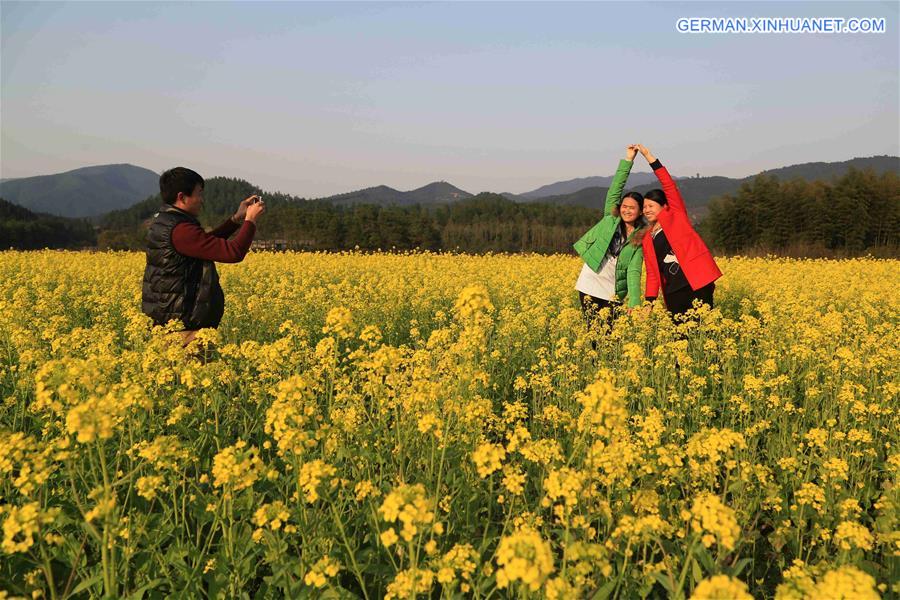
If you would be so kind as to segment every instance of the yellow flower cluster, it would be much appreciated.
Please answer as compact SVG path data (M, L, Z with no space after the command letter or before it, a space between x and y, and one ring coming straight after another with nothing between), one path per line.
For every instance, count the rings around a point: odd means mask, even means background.
M843 481L847 479L849 472L849 465L845 460L838 458L833 458L826 461L822 466L823 479L827 481Z
M671 532L672 526L657 514L650 514L637 517L629 515L623 516L611 535L612 538L625 538L633 542L649 542L658 536L667 537Z
M357 482L354 489L355 498L357 502L361 502L367 498L379 495L378 491L370 480L367 479Z
M722 503L718 496L705 492L698 495L694 501L690 511L691 524L694 531L701 535L701 540L704 546L708 548L715 544L721 548L729 551L733 550L740 535L740 527L737 522L734 511Z
M267 527L272 530L276 531L291 518L291 514L283 502L277 501L270 504L264 504L257 509L253 516L253 523L258 527Z
M385 596L385 600L417 597L421 594L427 594L432 588L435 578L434 572L428 569L419 569L413 568L398 572L393 580L387 587Z
M577 394L576 399L582 406L582 411L578 418L577 426L579 431L603 438L612 439L624 431L628 418L628 414L621 393L614 385L611 376L607 373L601 373L599 378L588 386L583 392Z
M777 586L774 600L819 600L823 598L838 600L880 600L881 596L877 588L875 579L854 566L845 566L833 569L826 569L821 566L811 567L798 560L784 572L784 582Z
M507 536L501 538L495 557L498 568L496 574L498 588L502 589L519 582L532 592L537 591L554 571L553 555L549 543L535 530L528 528L523 528Z
M557 501L562 501L567 509L571 509L578 504L580 495L585 485L586 475L578 470L567 467L551 470L544 482L544 489L546 494L543 505L548 506Z
M290 513L285 504L279 500L274 502L264 504L257 509L253 517L253 522L257 527L253 534L254 541L259 541L262 537L264 527L276 532L284 526L285 532L292 533L296 531L296 527L287 523L290 518Z
M143 441L136 443L130 452L147 461L157 470L176 470L189 458L189 452L176 436L164 435L158 437L151 441Z
M454 305L454 309L462 321L470 321L483 314L488 313L494 310L487 289L481 285L472 285L466 287L460 292Z
M721 468L721 464L724 460L726 468L734 468L734 460L728 461L734 454L738 450L746 447L746 442L743 435L728 429L714 429L710 428L701 431L693 435L687 442L686 453L689 458L688 464L697 477L705 479L713 478L718 475Z
M162 476L154 475L149 476L142 476L137 479L135 483L135 487L138 495L148 500L152 500L156 498L157 492L166 491L165 480Z
M798 506L810 506L817 511L821 510L826 501L824 490L819 486L814 483L807 482L802 484L795 494L795 500Z
M330 310L325 318L325 325L322 331L326 334L332 334L342 339L346 339L353 335L353 324L352 313L345 307L337 307Z
M43 447L32 437L19 432L0 432L0 475L9 480L22 496L30 497L44 485L57 467L52 460L57 448L51 444Z
M318 459L302 465L298 476L298 484L303 489L306 502L313 503L319 500L323 484L335 483L332 479L336 472L336 468Z
M329 579L335 577L340 571L341 566L339 562L330 557L324 557L314 564L304 577L304 584L317 588L322 588L326 586Z
M741 581L726 575L716 575L700 582L695 589L691 596L691 600L753 600L753 596L749 594L747 585Z
M502 462L506 456L506 451L501 444L485 443L477 447L472 453L472 459L476 466L476 470L481 478L485 478L494 472L500 470L502 466Z
M405 253L251 253L243 263L219 268L228 303L222 324L184 350L167 328L152 328L140 309L141 253L0 252L0 519L5 549L17 552L4 574L15 593L125 598L176 589L237 597L249 590L278 597L580 597L767 598L893 597L900 593L893 571L900 549L900 301L896 293L896 259L811 260L723 257L715 307L687 323L673 323L664 309L616 313L611 328L588 329L571 285L582 263L572 256Z
M869 529L859 523L848 521L844 521L839 524L834 533L834 541L842 550L850 550L854 548L859 548L865 550L872 550L874 539Z
M398 522L402 524L399 535L403 540L410 542L421 531L421 527L433 522L435 517L431 501L426 495L424 486L420 484L403 484L396 488L387 495L378 510L384 521L391 523ZM390 532L386 540L383 534L382 540L387 547L397 540L393 526L384 533ZM394 542L388 543L392 538Z
M457 577L461 578L460 590L464 593L468 593L471 589L471 581L479 560L479 556L476 550L469 544L456 544L439 560L436 566L436 577L438 582L451 588L455 587Z
M38 502L29 502L19 507L9 505L0 507L0 514L5 514L3 525L3 539L0 547L5 553L10 554L29 551L34 542L34 537L40 533L42 527L54 523L60 512L60 508L51 508L42 510Z
M312 391L304 378L296 374L277 384L275 399L266 412L265 431L275 439L280 455L285 456L295 455L302 456L306 450L315 445L314 432L317 425L316 405Z
M132 406L141 401L141 390L135 386L122 390L112 391L101 396L92 396L72 407L69 411L66 418L66 426L69 433L73 435L79 443L88 443L98 440L104 440L112 437L115 429L127 415Z
M223 449L214 457L212 472L214 479L214 484L219 487L224 487L231 491L239 491L253 485L259 477L264 465L259 457L258 449L254 446L248 446L245 441L241 440L233 445Z

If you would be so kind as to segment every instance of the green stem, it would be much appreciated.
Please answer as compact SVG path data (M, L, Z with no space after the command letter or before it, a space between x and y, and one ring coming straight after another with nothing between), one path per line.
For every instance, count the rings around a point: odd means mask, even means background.
M102 535L101 560L103 568L103 574L105 590L106 597L117 597L114 572L115 566L115 555L114 551L110 552L109 514L108 513L103 516L104 525ZM104 491L103 502L108 502L112 492L110 484L105 454L102 447L102 444L98 443L97 448L99 455L104 486Z
M355 554L351 548L348 540L341 520L333 503L329 502L330 508L336 524L340 533L342 542L350 559L353 569L361 588L364 597L368 600L369 597L366 589L366 585L363 577L355 558Z

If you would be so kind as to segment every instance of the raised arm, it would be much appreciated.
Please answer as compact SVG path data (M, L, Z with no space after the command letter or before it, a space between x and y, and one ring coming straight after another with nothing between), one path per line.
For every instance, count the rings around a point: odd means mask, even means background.
M639 150L646 159L653 170L659 181L665 194L669 207L673 210L679 211L687 215L686 206L675 182L665 167L660 162L645 146L639 145Z
M604 208L604 216L611 215L614 207L620 202L633 164L633 160L637 153L637 147L633 145L628 145L626 152L626 158L621 160L618 166L612 182L608 191Z
M228 263L240 262L248 252L256 231L256 219L266 211L265 203L260 200L252 203L243 210L241 214L236 214L230 226L226 221L212 232L205 232L199 224L189 223L179 223L172 231L172 242L177 252L183 255L204 260ZM228 229L237 225L233 222L239 217L244 219L236 236L231 240L227 240Z
M240 228L243 221L240 223L235 222L235 216L230 217L221 224L212 230L208 232L211 235L220 238L227 239Z
M226 263L234 263L242 261L248 251L256 230L255 223L248 220L241 225L240 230L233 240L228 240L221 236L206 232L198 225L191 223L181 223L175 226L172 232L172 242L177 252L189 257Z

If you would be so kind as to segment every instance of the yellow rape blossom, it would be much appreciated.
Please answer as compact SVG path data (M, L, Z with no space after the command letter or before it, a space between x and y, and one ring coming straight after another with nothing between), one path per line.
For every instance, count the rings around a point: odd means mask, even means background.
M214 484L218 487L226 487L233 491L238 491L250 487L259 478L264 465L258 455L258 451L255 446L248 446L246 442L242 440L231 446L224 448L214 457L212 472L214 479Z
M748 589L746 584L739 580L725 575L716 575L700 582L695 589L689 600L753 600L753 596L749 594Z
M304 583L309 586L317 588L321 588L326 586L329 579L334 577L340 572L340 563L329 557L324 557L314 564L304 577Z
M420 532L422 527L434 521L434 514L431 500L426 496L424 487L420 484L410 485L400 485L387 495L378 510L384 520L389 523L398 522L402 524L400 535L407 542L412 541L415 535Z
M740 535L740 527L737 522L734 511L722 503L718 497L712 494L705 492L698 495L694 501L690 512L692 529L701 535L701 540L704 546L708 548L715 544L725 550L733 550Z
M0 547L5 553L10 554L29 551L34 542L35 536L39 534L43 526L51 524L55 521L60 511L59 507L42 510L37 502L29 502L21 506L3 506L0 510L0 514L4 514L3 527L3 539Z

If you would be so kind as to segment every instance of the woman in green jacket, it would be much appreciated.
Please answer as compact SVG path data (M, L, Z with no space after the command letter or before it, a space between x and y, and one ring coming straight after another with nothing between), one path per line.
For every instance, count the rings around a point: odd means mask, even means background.
M579 294L581 305L590 325L591 316L600 310L625 301L629 310L641 303L643 295L640 290L643 253L638 232L643 225L643 198L640 193L633 192L622 195L638 149L635 145L628 145L625 159L620 161L606 198L603 218L575 243L574 248L585 262L575 287Z

